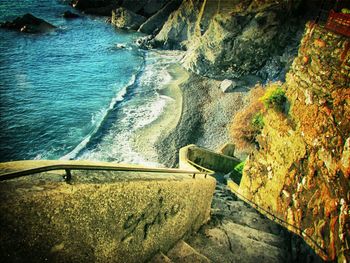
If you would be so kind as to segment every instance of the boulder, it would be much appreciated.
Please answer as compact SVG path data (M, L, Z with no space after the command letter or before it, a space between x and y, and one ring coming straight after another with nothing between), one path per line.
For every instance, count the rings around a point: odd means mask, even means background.
M232 80L226 79L222 81L220 85L220 88L224 93L229 91L230 88L234 86L233 84L234 82Z
M151 42L153 37L152 35L148 35L143 37L138 38L135 42L139 47L139 48L147 50L147 49L151 49L152 47Z
M9 21L0 24L0 27L12 30L28 33L42 33L47 32L57 27L47 22L28 13L28 14L23 15L22 17L18 17L14 20L9 22Z
M139 31L147 34L151 34L158 33L161 29L167 20L170 14L177 9L180 5L182 1L180 0L172 0L167 4L160 10L152 16L144 23L140 26Z
M141 24L145 22L146 18L143 16L137 14L122 7L112 11L112 18L111 23L117 27L122 29L126 29L137 30L141 25Z
M81 16L77 14L70 11L66 11L63 13L63 17L69 19L81 18L79 17Z

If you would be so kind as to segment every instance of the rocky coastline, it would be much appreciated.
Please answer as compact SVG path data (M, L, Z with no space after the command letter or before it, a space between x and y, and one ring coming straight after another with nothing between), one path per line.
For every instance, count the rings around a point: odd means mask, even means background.
M148 35L136 41L142 49L183 50L181 63L167 69L173 79L167 87L158 93L174 100L166 108L158 120L141 129L135 136L134 148L139 152L149 156L151 162L158 162L167 167L177 167L178 150L189 143L216 150L223 144L232 140L229 133L235 115L249 103L249 90L258 85L266 94L269 86L276 86L274 91L282 91L282 105L262 105L262 112L254 112L255 116L260 115L262 124L250 156L246 162L240 185L243 195L261 205L278 212L285 222L295 225L317 241L322 249L316 252L327 251L322 259L333 260L337 257L348 259L349 221L349 133L349 74L349 39L332 33L313 23L305 25L313 14L301 11L306 7L313 10L321 1L268 1L248 0L244 1L184 0L136 0L73 0L72 6L88 14L109 16L110 23L118 29L139 31ZM235 156L242 159L246 157L245 152L235 152ZM262 96L256 99L263 103ZM249 124L254 125L252 117Z
M189 79L180 85L182 96L182 112L181 117L176 127L166 131L162 131L154 145L159 157L157 161L164 165L173 167L177 165L176 153L182 146L193 143L209 148L216 149L222 144L230 140L228 129L232 118L245 104L245 97L250 88L259 83L265 83L272 80L284 80L285 74L296 55L306 20L305 15L300 13L304 1L296 1L292 4L287 6L284 2L266 1L262 4L255 0L237 1L221 1L220 5L215 1L186 0L158 1L145 0L131 1L127 0L121 1L104 0L99 1L89 0L73 0L72 5L86 13L101 14L100 10L105 10L111 17L110 21L115 27L126 30L137 30L148 35L137 41L141 48L173 49L185 51L181 64L189 73ZM230 91L223 93L220 89L221 80L230 80ZM140 146L138 151L143 151Z

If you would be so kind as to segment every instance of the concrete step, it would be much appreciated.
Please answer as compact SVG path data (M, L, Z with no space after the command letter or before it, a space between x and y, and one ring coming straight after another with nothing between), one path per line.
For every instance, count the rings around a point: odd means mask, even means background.
M226 221L226 219L220 227L233 239L237 242L242 239L247 239L247 242L251 242L258 246L260 242L264 246L268 246L275 247L279 249L286 249L285 239L284 236L279 236L249 227L234 223L231 221ZM274 248L269 248L272 249Z
M222 224L215 227L207 225L198 233L187 240L188 244L213 262L277 262L288 262L289 258L289 253L284 241L283 237L280 237L237 224L227 221L223 221Z
M182 240L181 239L169 252L168 250L167 257L172 261L170 262L179 263L192 263L196 262L201 263L209 263L211 262L208 258L197 251L188 244Z
M242 210L232 210L229 212L225 213L225 220L229 220L232 222L240 225L249 227L256 230L275 235L280 236L282 231L282 228L278 225L271 223L271 221L262 215L257 212L246 211Z
M272 222L269 219L262 215L253 208L246 204L242 201L230 201L219 198L214 198L212 204L212 215L215 216L225 217L225 219L230 220L235 223L250 227L258 230L277 235L280 235L282 228L278 225Z

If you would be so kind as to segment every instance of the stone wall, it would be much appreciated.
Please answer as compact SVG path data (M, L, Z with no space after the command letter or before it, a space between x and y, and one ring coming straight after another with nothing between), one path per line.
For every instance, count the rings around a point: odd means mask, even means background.
M289 224L298 227L302 232L297 232L293 226L289 229L302 235L309 245L318 252L320 256L327 260L333 260L338 258L339 262L348 262L350 258L349 250L350 238L350 190L350 57L350 39L330 32L315 24L308 24L298 54L287 77L286 82L282 87L285 91L288 100L285 112L279 112L274 109L268 109L264 117L264 127L258 139L259 149L252 153L246 163L239 191L254 202L277 215Z
M193 179L191 175L181 174L144 173L136 172L88 171L83 172L72 171L72 181L68 183L62 179L62 174L58 172L48 172L0 182L0 233L0 256L2 262L139 262L148 261L158 251L166 251L184 236L196 230L209 219L211 201L215 186L215 179L198 175ZM36 161L27 162L0 164L1 171L39 166Z

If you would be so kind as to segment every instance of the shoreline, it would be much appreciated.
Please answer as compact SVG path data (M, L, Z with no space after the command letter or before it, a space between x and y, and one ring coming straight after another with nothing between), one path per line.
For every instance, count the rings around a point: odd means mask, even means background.
M189 78L180 87L183 96L182 111L181 117L179 121L171 131L158 137L155 146L158 156L158 161L168 167L178 167L178 157L180 148L192 144L207 148L214 150L218 150L222 145L232 140L229 133L229 128L233 117L246 103L246 98L247 90L241 89L228 93L223 93L220 89L220 81L200 76L193 73L189 73Z
M214 150L218 150L222 145L230 141L229 128L232 118L239 110L243 108L246 102L245 98L247 90L241 89L228 93L223 93L220 89L220 81L197 75L186 70L179 64L173 64L168 67L168 72L173 79L158 93L174 100L169 102L157 120L138 130L133 137L132 142L133 150L141 154L144 158L146 162L158 163L161 167L178 167L178 155L180 148L190 144L194 144Z
M157 90L160 96L165 96L169 99L163 111L157 119L151 123L137 130L132 139L132 149L141 154L147 162L156 162L159 160L158 156L158 152L155 146L159 140L161 138L169 135L169 133L176 129L177 124L180 122L183 109L183 95L180 86L186 83L190 75L180 64L173 64L168 66L167 70L172 79L161 89ZM163 166L165 165L159 162L159 166Z

